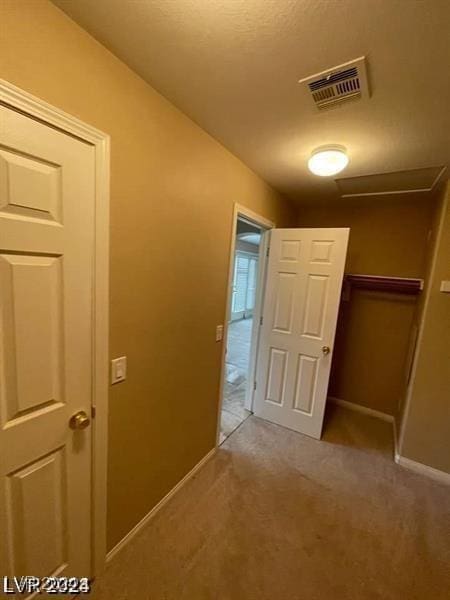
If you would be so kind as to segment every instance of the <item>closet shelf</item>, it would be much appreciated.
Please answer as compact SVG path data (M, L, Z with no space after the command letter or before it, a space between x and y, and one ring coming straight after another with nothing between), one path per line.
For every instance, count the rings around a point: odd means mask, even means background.
M353 288L392 293L411 295L418 295L423 289L423 279L393 277L369 275L355 274L345 274L344 281L347 288Z

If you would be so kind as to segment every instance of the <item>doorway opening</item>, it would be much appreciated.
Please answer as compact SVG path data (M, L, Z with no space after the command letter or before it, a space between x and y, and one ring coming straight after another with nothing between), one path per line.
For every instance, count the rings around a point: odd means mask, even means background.
M217 438L220 445L253 413L258 417L317 439L321 437L333 348L349 234L349 228L283 228L265 227L236 210L230 262L229 291L222 373L221 424ZM257 280L252 279L252 253L240 244L246 233L254 237L252 242L258 241Z
M262 287L264 276L264 259L266 252L266 239L265 232L273 225L263 219L259 220L256 215L249 216L249 211L235 211L233 243L231 252L230 279L228 295L227 326L225 336L224 363L221 394L222 398L220 419L219 444L223 443L252 413L253 388L259 325L261 307Z

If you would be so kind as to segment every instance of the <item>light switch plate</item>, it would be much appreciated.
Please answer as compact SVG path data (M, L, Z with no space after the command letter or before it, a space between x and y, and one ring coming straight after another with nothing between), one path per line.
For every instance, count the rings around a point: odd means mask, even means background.
M450 293L450 281L446 280L442 280L444 281L441 281L440 291L446 293Z
M224 327L223 325L219 325L217 326L216 327L216 342L218 342L222 340L223 338L223 333Z
M125 380L126 379L127 365L127 360L126 355L112 360L111 363L111 384L115 384Z

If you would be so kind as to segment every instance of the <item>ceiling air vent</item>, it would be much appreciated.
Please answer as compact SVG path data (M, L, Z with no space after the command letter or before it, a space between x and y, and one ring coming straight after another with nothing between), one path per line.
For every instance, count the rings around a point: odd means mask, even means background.
M320 110L341 104L350 100L365 98L369 97L365 59L363 56L357 59L338 66L328 70L300 80L299 82L304 88L313 101L316 107Z

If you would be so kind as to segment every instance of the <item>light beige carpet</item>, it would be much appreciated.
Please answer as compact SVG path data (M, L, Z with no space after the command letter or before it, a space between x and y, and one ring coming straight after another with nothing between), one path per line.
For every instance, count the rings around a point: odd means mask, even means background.
M323 440L319 442L251 416L225 443L216 455L156 516L150 523L108 566L106 574L97 581L93 597L102 600L146 599L161 600L450 600L450 488L405 470L393 463L391 428L389 424L336 407L328 417Z

